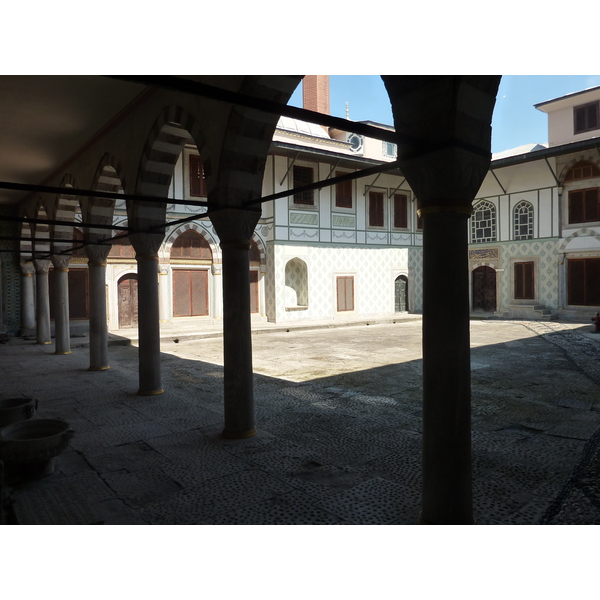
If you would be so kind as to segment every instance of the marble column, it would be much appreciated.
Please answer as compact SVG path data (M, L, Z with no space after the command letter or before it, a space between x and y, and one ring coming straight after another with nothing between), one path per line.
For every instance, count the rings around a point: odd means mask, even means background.
M223 319L223 295L222 272L222 267L221 263L212 264L211 271L213 278L213 302L214 308L212 313L214 319Z
M21 278L21 329L20 334L23 338L35 335L36 326L35 311L35 307L34 286L33 277L35 270L33 263L29 261L20 262Z
M163 234L138 233L130 235L130 239L136 252L136 256L138 276L138 328L139 384L138 395L144 396L160 394L164 392L161 381L160 350L160 329L158 269L158 250L163 239Z
M48 276L51 260L33 260L36 273L36 339L38 344L51 344L50 308Z
M171 320L172 309L171 311L171 303L169 291L169 272L168 265L159 263L158 268L159 307L159 319L160 323L169 323Z
M260 216L260 211L228 208L209 214L219 238L222 251L223 308L224 380L224 404L225 422L222 437L238 439L250 437L256 434L254 405L251 331L249 257L252 234Z
M423 230L423 477L421 522L435 524L473 524L471 468L471 410L468 245L467 231L469 207L422 207Z
M70 354L70 331L69 310L68 267L70 259L70 255L53 255L51 259L54 269L54 274L53 297L50 302L53 302L55 326L55 354L59 355Z
M90 371L104 371L109 369L108 360L108 342L106 296L106 258L111 246L87 244L85 249L88 259L89 293L89 315Z

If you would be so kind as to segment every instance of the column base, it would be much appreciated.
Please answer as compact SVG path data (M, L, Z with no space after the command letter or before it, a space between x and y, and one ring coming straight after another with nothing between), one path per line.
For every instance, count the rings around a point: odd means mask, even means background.
M89 366L88 371L105 371L110 369L110 367L109 366L106 366L102 367L90 367Z
M49 345L53 343L51 341L47 341L45 342L37 342L38 345Z
M225 430L222 432L221 436L226 439L244 439L252 437L257 434L257 430L255 427L253 430L245 432L232 432Z
M70 351L66 351L64 352L56 352L53 354L58 355L67 355L73 353Z
M137 393L138 396L148 396L159 395L163 393L164 393L164 389L160 389L160 390L153 391L149 391L139 390Z

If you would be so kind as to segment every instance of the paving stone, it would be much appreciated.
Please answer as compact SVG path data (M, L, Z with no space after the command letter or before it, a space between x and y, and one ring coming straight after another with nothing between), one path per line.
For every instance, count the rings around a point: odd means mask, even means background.
M389 524L414 513L416 509L413 495L405 486L379 478L375 478L349 489L317 502L316 506L337 515L346 521L357 524Z
M154 524L199 524L208 523L220 514L225 514L253 503L273 497L292 490L288 485L262 471L249 470L231 474L226 476L208 481L198 488L183 491L171 496L166 500L149 504L145 506L141 513L141 517Z
M167 462L166 458L151 447L146 443L142 441L129 443L107 448L103 447L97 447L85 453L86 460L100 474L113 471L140 471L152 466L156 466L161 464Z

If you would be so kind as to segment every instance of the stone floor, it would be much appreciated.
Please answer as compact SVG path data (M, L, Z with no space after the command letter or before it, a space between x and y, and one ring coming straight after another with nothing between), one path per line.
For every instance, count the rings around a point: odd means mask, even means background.
M69 449L58 458L54 475L10 488L13 517L19 524L415 524L420 509L421 381L421 321L415 318L403 322L299 331L276 328L253 337L258 436L243 441L222 440L222 340L218 337L162 342L164 395L137 397L137 347L116 343L110 346L110 371L89 373L85 339L69 355L55 356L51 347L15 339L0 348L0 372L3 398L25 394L39 399L38 418L65 418L76 432ZM599 523L600 519L600 340L587 325L559 322L472 320L471 325L472 358L474 511L478 524Z

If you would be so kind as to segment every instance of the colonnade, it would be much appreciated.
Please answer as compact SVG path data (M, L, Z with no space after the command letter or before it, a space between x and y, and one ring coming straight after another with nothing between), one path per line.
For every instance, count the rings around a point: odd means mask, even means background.
M471 479L469 293L467 226L472 201L489 166L491 115L499 78L446 76L384 78L396 118L399 149L410 138L420 140L399 164L419 201L423 225L423 477L421 523L473 524ZM222 247L224 375L224 438L247 438L257 433L254 406L249 285L249 254L251 238L261 211L241 208L242 202L235 207L225 202L209 213ZM163 393L160 366L160 294L165 292L159 281L158 249L164 234L136 233L129 236L136 252L138 272L139 395L153 395ZM105 283L106 255L100 246L87 246L90 274L90 371L108 369ZM49 260L33 260L36 277L36 332L38 344L50 343L48 287ZM57 353L68 348L65 271L57 279L56 303L58 322ZM32 303L31 268L23 262L23 329L32 329ZM259 194L264 162L258 160L255 174ZM438 105L423 99L440 98ZM55 266L69 263L54 260Z

